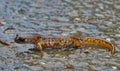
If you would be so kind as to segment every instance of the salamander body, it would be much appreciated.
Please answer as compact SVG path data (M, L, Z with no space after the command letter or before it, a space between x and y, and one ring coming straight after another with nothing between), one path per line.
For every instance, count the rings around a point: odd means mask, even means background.
M16 35L15 39L14 39L16 43L23 44L32 44L36 45L36 48L35 49L42 51L43 48L58 48L73 47L82 48L83 46L91 44L99 45L104 47L111 51L111 54L114 54L115 52L115 50L112 44L104 40L99 39L95 38L89 38L87 37L83 38L79 38L71 36L59 36L61 37L57 36L59 37L53 36L46 36L38 34L26 33L27 34L22 34Z

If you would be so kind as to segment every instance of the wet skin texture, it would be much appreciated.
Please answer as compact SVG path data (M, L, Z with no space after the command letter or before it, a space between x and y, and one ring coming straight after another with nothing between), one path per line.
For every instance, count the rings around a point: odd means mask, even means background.
M115 55L115 49L112 44L104 40L90 37L80 38L75 37L71 36L63 36L59 37L51 36L44 36L39 34L29 33L25 33L27 34L22 34L16 35L15 39L14 39L16 43L23 44L32 44L36 45L36 48L34 49L42 51L43 48L60 48L71 47L82 48L84 46L88 45L93 44L105 47L106 48L110 51L111 51L112 56L114 53Z

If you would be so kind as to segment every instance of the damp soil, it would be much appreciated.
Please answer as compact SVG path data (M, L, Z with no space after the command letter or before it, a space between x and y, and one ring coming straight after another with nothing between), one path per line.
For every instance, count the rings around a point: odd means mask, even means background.
M69 71L119 71L120 69L120 1L118 0L0 0L0 40L10 44L7 46L3 46L5 45L0 44L0 71ZM16 34L20 34L18 33L37 33L45 35L58 36L76 36L81 38L84 37L94 37L106 40L110 42L114 45L116 50L116 53L113 57L110 53L110 52L105 49L102 49L105 47L93 46L89 46L83 49L76 49L72 48L68 49L46 49L44 50L47 54L46 55L42 57L40 53L35 51L31 51L28 49L33 48L34 48L34 45L26 44L18 44L14 42L14 38Z

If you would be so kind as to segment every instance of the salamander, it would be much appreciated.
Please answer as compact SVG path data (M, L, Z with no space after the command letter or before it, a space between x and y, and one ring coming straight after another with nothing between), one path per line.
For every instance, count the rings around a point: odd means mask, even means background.
M72 36L46 36L38 34L32 33L28 33L24 34L19 34L18 36L18 33L14 39L15 42L21 44L32 44L36 45L36 48L34 49L42 51L43 48L58 48L73 47L82 48L84 46L92 44L98 45L102 46L106 48L110 51L111 51L112 56L114 53L115 55L115 49L112 44L104 40L90 37L80 38Z

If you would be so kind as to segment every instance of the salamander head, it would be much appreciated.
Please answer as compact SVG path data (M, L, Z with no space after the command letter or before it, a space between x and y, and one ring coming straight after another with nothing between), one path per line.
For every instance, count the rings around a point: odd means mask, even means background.
M39 41L40 35L36 34L22 34L18 35L18 33L14 39L15 42L20 44L24 44L28 43L29 44L33 44L37 43L38 39Z

